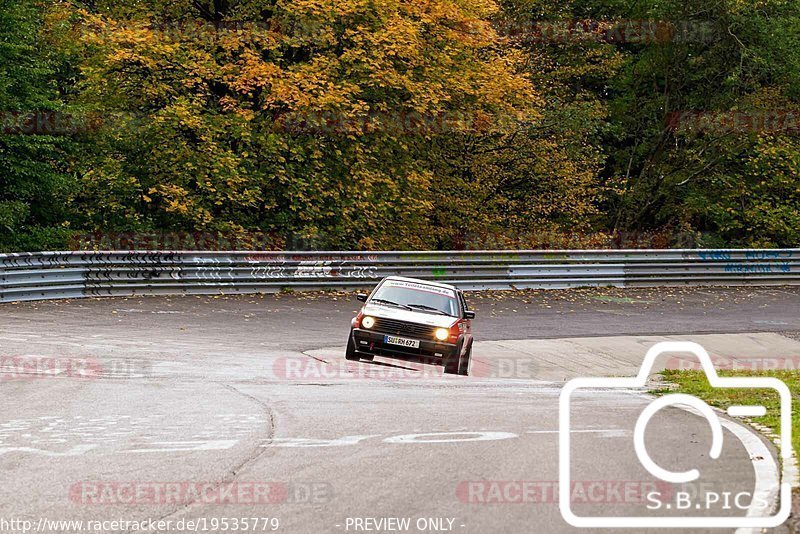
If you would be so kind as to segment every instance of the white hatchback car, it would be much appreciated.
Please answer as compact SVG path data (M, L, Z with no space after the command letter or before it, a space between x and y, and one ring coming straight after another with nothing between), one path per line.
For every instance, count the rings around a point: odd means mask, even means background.
M391 276L383 279L369 295L358 293L358 299L366 303L352 322L346 353L347 360L372 360L375 355L388 356L418 356L440 359L446 373L468 375L470 371L473 340L471 332L471 321L475 316L475 312L468 309L462 291L451 285L410 278Z

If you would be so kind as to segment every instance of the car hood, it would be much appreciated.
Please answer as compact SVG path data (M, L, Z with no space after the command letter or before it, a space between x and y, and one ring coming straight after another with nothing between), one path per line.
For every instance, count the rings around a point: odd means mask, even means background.
M395 307L372 304L364 305L363 313L374 317L392 319L439 327L450 327L458 321L458 318L444 315L407 310Z

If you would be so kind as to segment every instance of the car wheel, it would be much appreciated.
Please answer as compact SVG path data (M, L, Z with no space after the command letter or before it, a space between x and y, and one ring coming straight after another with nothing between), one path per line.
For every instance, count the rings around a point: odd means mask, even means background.
M353 339L352 330L348 340L345 356L346 360L356 361L360 360L360 356L356 353L354 339Z
M453 355L444 357L443 359L444 373L449 374L458 374L459 365L459 361L458 354Z
M460 342L456 348L456 349L452 355L447 355L443 357L444 373L449 374L459 374L459 358L461 351L462 344Z
M458 374L463 376L467 376L470 374L472 362L471 357L472 345L471 341L466 353L461 357L459 361Z

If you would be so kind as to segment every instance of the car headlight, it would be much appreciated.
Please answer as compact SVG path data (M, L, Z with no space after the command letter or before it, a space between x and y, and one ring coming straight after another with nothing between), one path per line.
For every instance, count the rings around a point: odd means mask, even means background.
M444 328L438 328L435 332L435 338L441 341L446 341L449 337L450 333L448 329Z
M361 324L363 328L369 329L373 327L375 322L374 318L370 316L366 316L362 319Z

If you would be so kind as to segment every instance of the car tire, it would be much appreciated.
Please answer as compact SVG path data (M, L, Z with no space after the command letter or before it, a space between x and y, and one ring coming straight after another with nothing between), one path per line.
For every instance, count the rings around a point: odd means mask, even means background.
M470 374L472 361L471 357L472 347L472 342L470 342L469 346L463 356L460 357L459 362L458 370L458 374L463 376L467 376Z
M348 340L345 356L346 359L352 361L359 361L360 357L355 350L355 346L352 330Z
M459 358L463 341L457 345L456 349L452 355L447 355L443 357L443 361L444 371L445 374L459 374Z
M452 355L443 358L444 374L458 374L459 364L459 359L457 354Z

